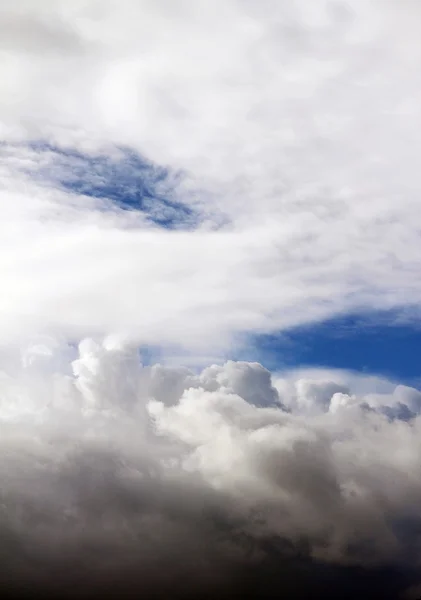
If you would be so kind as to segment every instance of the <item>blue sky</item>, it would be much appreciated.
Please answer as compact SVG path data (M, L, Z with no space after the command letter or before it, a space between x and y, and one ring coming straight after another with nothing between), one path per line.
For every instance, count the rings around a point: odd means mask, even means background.
M35 141L28 145L30 149L36 152L40 160L47 157L47 164L31 173L32 176L76 194L85 195L101 199L107 199L123 210L135 210L143 212L151 222L168 229L189 229L197 222L198 216L191 207L178 200L176 193L176 184L180 182L181 174L172 172L145 159L138 153L127 147L119 147L117 155L111 156L107 154L91 154L70 148L64 149L43 141Z
M359 372L383 375L389 378L417 386L421 383L420 370L421 327L412 322L396 322L396 316L389 313L374 312L369 314L359 314L346 315L323 322L295 328L278 335L268 335L256 336L249 346L256 348L256 354L267 367L274 370L297 366L326 367L354 370Z

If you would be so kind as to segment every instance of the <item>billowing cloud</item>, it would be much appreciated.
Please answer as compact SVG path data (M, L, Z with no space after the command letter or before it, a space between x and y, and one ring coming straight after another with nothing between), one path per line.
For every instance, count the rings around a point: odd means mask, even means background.
M274 586L289 591L286 597L305 598L312 586L329 597L353 582L347 593L356 598L357 588L369 598L383 590L385 599L412 582L421 560L419 539L421 487L418 464L421 451L419 391L391 384L392 393L360 396L330 380L275 379L260 364L230 362L205 368L201 373L159 365L143 367L135 350L109 339L101 343L86 339L77 349L45 338L14 357L1 376L1 512L3 583L6 590L30 586L37 590L71 596L128 592L193 598L207 590L211 594L232 595L254 584L256 597L275 597ZM383 409L399 405L408 408L404 419ZM287 380L291 394L280 391Z

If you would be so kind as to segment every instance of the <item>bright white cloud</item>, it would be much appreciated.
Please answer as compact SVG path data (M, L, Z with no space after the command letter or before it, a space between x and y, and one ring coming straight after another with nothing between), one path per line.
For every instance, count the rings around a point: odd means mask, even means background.
M0 119L4 140L22 145L2 147L1 212L1 335L7 344L18 334L50 331L79 338L86 334L128 334L141 343L178 344L198 352L217 352L243 331L272 331L363 307L378 309L413 305L418 313L420 298L419 178L417 166L421 46L417 25L421 18L417 2L364 1L225 2L223 7L211 2L92 1L35 3L20 0L1 6ZM202 231L179 233L153 230L141 217L99 214L98 202L52 189L52 181L73 166L49 153L25 150L25 140L37 138L89 153L115 153L114 144L125 144L159 165L186 172L183 180L175 181L177 198L199 207L207 216ZM39 168L43 174L41 182L27 173ZM223 220L227 226L214 231L211 223Z

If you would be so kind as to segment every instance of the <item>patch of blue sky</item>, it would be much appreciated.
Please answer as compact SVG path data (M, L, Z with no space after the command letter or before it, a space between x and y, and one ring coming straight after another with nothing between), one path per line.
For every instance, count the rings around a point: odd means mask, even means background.
M182 181L182 174L172 172L168 169L151 163L130 148L118 148L113 154L91 154L72 149L63 149L45 142L39 141L30 143L29 147L38 157L38 168L31 170L31 176L72 193L106 200L122 210L141 211L148 220L161 227L169 229L192 229L202 220L199 212L180 200L177 189Z
M297 327L279 334L250 336L246 347L237 358L245 360L258 360L271 370L284 370L293 368L318 367L350 370L362 373L381 375L396 381L417 387L421 387L421 325L415 320L405 319L395 313L385 312L373 312L361 314L352 314L335 318L319 323Z

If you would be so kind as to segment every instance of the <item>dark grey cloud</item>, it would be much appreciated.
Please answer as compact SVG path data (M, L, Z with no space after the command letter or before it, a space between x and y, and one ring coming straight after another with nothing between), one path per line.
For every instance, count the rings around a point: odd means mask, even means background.
M417 390L396 388L395 393L352 396L352 381L346 389L333 381L289 380L304 402L293 406L280 384L257 363L232 362L207 367L200 373L158 365L141 367L135 349L108 342L102 345L84 341L78 355L59 344L25 350L23 361L4 371L1 381L0 504L1 563L0 590L4 593L75 598L136 596L155 598L237 597L274 598L394 598L416 583L421 555L421 483L418 470L420 429L418 413L407 421L383 415L383 407L407 401L413 409Z

